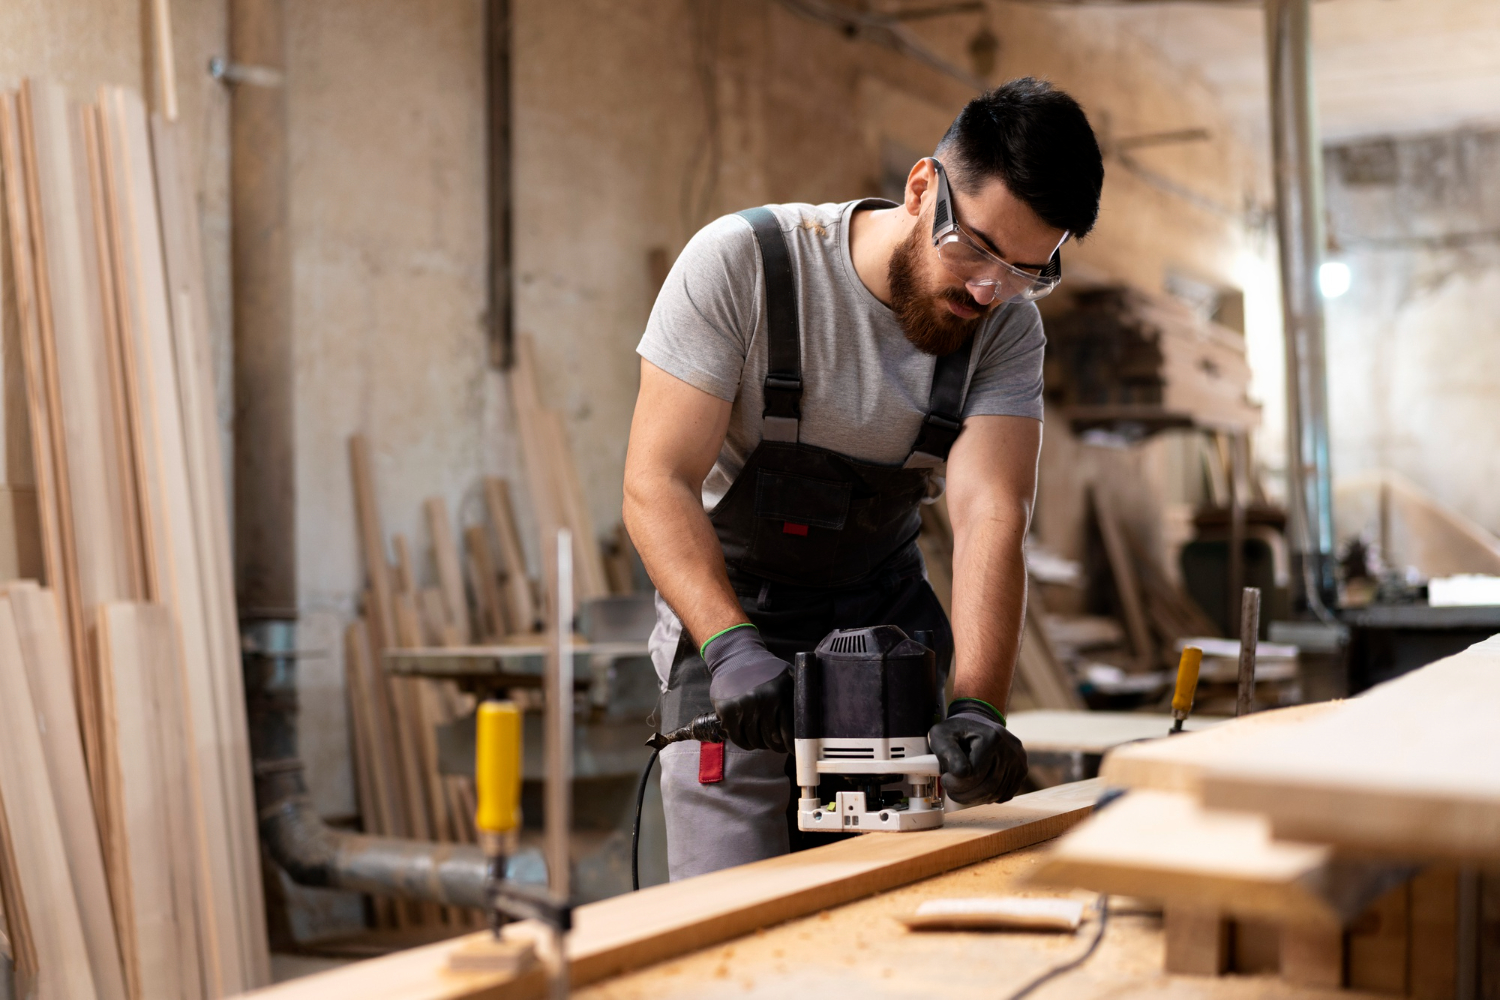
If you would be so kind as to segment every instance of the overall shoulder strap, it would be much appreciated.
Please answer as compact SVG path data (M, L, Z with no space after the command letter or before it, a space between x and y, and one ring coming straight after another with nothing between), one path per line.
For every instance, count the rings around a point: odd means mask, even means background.
M961 431L963 406L966 393L969 365L975 339L972 335L958 350L937 358L927 412L915 443L905 464L907 468L935 467L946 462L950 449Z
M795 282L789 250L776 216L767 208L759 207L739 212L751 225L759 248L765 279L769 366L763 387L764 403L762 436L764 440L796 442L798 438L802 385L800 369L800 332Z

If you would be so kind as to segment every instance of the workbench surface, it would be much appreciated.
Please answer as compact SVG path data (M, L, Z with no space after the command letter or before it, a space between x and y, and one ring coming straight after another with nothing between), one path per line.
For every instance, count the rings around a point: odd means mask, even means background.
M578 1000L683 1000L830 996L863 1000L930 997L946 1000L1001 1000L1034 976L1083 952L1097 927L1091 917L1076 934L908 931L896 918L926 899L1015 894L1093 899L1093 894L1031 889L1017 883L1036 864L1045 844L999 857L589 986L573 993ZM1358 1000L1374 994L1294 988L1271 976L1229 976L1216 979L1162 974L1163 937L1161 917L1128 911L1112 914L1102 947L1082 966L1036 991L1029 1000L1124 1000L1145 996L1206 1000Z

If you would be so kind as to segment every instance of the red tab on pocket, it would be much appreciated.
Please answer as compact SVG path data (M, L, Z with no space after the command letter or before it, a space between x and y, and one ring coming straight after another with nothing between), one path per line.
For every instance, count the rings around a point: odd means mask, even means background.
M698 777L700 784L708 784L719 783L724 780L724 755L725 745L721 743L702 742L700 748L699 773Z
M791 522L784 522L783 530L785 534L800 536L807 536L809 531L808 525Z

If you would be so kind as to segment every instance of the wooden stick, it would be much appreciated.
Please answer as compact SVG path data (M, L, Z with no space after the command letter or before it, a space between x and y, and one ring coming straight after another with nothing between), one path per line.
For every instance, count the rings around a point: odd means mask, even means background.
M1136 574L1130 558L1123 530L1116 516L1112 501L1106 489L1095 484L1090 487L1097 521L1104 544L1111 571L1121 603L1127 629L1136 658L1138 670L1145 671L1154 668L1156 661L1156 652L1142 607Z
M1260 614L1260 588L1244 587L1242 597L1241 612L1239 618L1241 647L1239 656L1236 716L1247 715L1254 711L1256 659Z
M484 480L484 491L487 509L498 543L505 576L504 590L510 612L510 623L517 633L529 633L536 630L539 618L524 555L516 525L507 482L503 479L491 477Z
M431 497L424 502L424 509L427 519L439 581L450 618L465 642L472 641L473 633L458 552L445 501L440 497Z
M480 612L481 634L485 642L497 642L511 631L507 626L504 604L500 592L500 582L491 556L485 531L482 526L474 525L466 529L465 538L472 578Z

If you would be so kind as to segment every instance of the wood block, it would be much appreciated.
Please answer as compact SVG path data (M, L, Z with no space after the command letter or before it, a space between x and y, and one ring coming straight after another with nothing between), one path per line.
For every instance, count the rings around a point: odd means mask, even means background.
M1330 927L1324 924L1286 924L1280 930L1280 976L1290 984L1313 987L1338 988L1344 984L1345 954L1345 936L1342 928Z
M1416 1000L1453 1000L1457 986L1458 932L1458 870L1451 866L1441 865L1430 868L1414 877L1411 883L1410 994Z
M1232 951L1232 968L1238 975L1276 974L1281 968L1280 947L1281 932L1279 926L1271 922L1252 920L1235 920L1231 928Z
M1377 900L1350 926L1348 939L1349 959L1349 988L1399 995L1406 994L1408 979L1408 943L1411 930L1411 887L1408 883L1395 888Z
M1169 973L1208 976L1219 976L1228 971L1230 956L1229 923L1219 912L1186 906L1170 905L1164 908L1165 971Z

